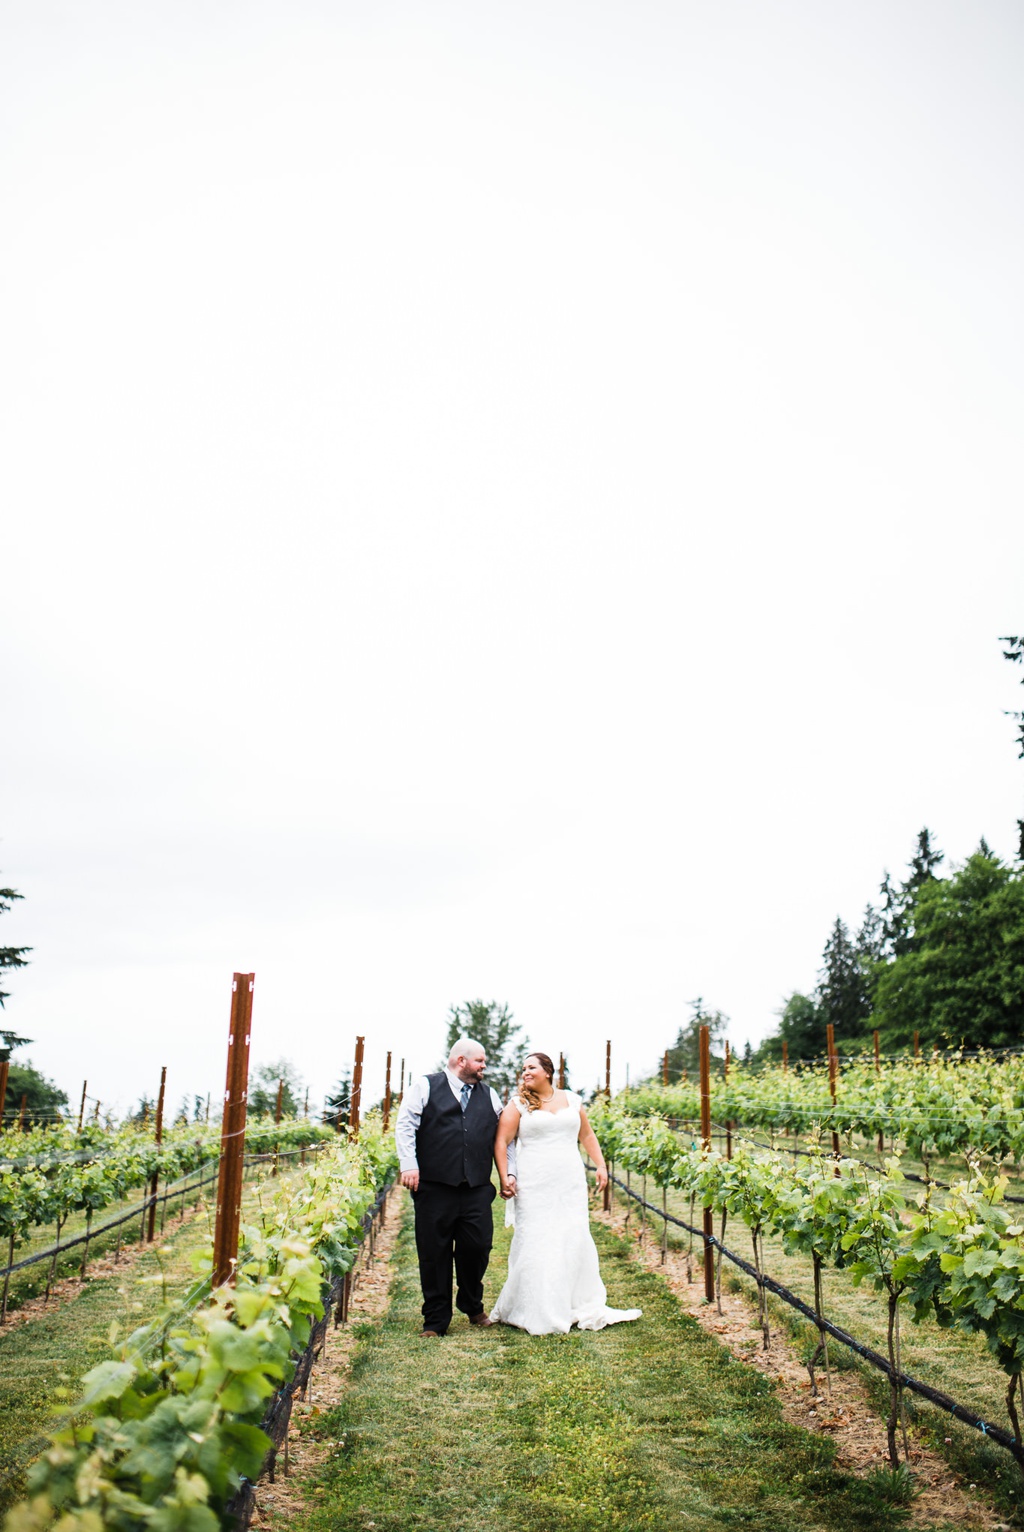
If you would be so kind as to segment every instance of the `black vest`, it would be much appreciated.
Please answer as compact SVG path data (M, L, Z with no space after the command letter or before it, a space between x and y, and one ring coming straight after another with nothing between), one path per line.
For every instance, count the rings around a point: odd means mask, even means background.
M423 1180L458 1186L466 1182L474 1188L490 1181L497 1121L487 1085L479 1083L473 1086L465 1113L451 1089L447 1075L442 1072L427 1076L430 1089L416 1136L416 1152L420 1175Z

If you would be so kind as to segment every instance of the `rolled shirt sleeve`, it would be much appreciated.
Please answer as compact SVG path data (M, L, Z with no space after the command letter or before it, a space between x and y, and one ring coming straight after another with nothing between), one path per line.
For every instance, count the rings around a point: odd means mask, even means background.
M416 1137L422 1115L429 1093L429 1083L425 1076L416 1078L403 1095L396 1122L395 1138L401 1173L417 1170Z

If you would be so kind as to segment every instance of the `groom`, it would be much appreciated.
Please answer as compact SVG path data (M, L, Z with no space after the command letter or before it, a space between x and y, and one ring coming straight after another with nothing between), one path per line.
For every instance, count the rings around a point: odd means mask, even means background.
M414 1198L416 1240L423 1301L423 1337L438 1338L446 1333L452 1318L452 1259L457 1281L456 1304L474 1326L490 1326L483 1304L483 1279L488 1263L493 1235L491 1204L495 1193L491 1180L493 1149L502 1104L496 1093L482 1083L487 1060L481 1044L464 1036L453 1044L446 1069L417 1079L404 1094L395 1128L402 1183ZM514 1163L509 1174L514 1189Z

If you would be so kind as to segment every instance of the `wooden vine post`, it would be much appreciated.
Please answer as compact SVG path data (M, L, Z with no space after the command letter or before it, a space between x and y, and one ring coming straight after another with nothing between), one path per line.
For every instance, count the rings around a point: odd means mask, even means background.
M85 1103L86 1102L87 1080L83 1081L83 1083L77 1127L77 1133L81 1133L83 1124Z
M275 1127L279 1128L282 1116L284 1080L280 1078L278 1084L275 1111ZM272 1175L277 1176L279 1167L279 1134L275 1134L274 1153L274 1160Z
M873 1031L873 1037L875 1068L875 1074L881 1073L880 1064L880 1040L878 1028ZM877 1151L880 1155L884 1153L884 1138L883 1131L880 1127L877 1137Z
M732 1157L732 1133L733 1123L731 1119L726 1121L726 1156L730 1161ZM729 1042L726 1040L723 1077L726 1086L728 1083L731 1056Z
M388 1051L386 1057L386 1064L385 1087L383 1107L382 1128L385 1133L388 1131L392 1101L391 1079L392 1063L392 1052Z
M364 1051L364 1036L356 1036L355 1055L351 1091L349 1127L349 1137L355 1142L358 1138L359 1130Z
M669 1083L669 1050L666 1049L663 1054L662 1069L662 1082L663 1086L667 1087Z
M9 1072L9 1057L3 1057L0 1061L0 1131L2 1131L5 1102Z
M161 1077L156 1110L155 1143L158 1148L162 1143L166 1079L167 1069L164 1065L161 1070ZM149 1189L149 1200L147 1242L153 1242L155 1235L155 1227L159 1173L157 1168L152 1176Z
M243 1178L249 1056L254 975L236 973L233 977L219 1172L218 1181L213 1263L213 1286L233 1283L238 1247Z
M565 1058L564 1053L560 1052L559 1056L558 1079L558 1088L565 1090Z
M605 1098L610 1102L611 1096L611 1041L607 1039L606 1046L605 1073ZM611 1184L609 1179L604 1188L602 1206L605 1212L611 1212Z
M788 1040L782 1039L782 1067L784 1073L788 1073L789 1066L788 1047Z
M702 1157L706 1158L711 1152L710 1055L709 1028L705 1025L700 1028L699 1040L700 1054L700 1094ZM703 1207L703 1255L705 1302L712 1303L715 1298L714 1264L713 1257L713 1208L708 1204Z
M833 1107L836 1106L838 1061L835 1047L834 1034L834 1027L832 1023L827 1023L827 1032L828 1066L830 1095ZM835 1163L835 1175L840 1176L839 1162L841 1157L841 1149L839 1135L833 1124L832 1135L832 1146Z
M403 1056L401 1062L398 1080L398 1101L400 1105L404 1095L405 1081L405 1060Z

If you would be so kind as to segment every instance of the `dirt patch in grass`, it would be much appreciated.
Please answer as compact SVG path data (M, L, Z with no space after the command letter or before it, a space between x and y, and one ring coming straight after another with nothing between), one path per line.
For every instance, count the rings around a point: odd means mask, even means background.
M685 1310L738 1360L748 1365L774 1385L785 1421L828 1437L836 1446L835 1468L863 1476L888 1464L885 1424L873 1407L863 1378L840 1363L841 1346L832 1345L831 1388L827 1382L823 1362L816 1367L816 1386L813 1390L800 1346L788 1332L777 1325L770 1326L770 1347L765 1351L756 1305L743 1291L731 1291L724 1272L721 1311L704 1301L703 1269L698 1258L698 1241L689 1266L685 1250L668 1248L663 1262L656 1219L647 1224L645 1239L640 1240L636 1214L630 1216L618 1202L609 1215L597 1210L592 1216L621 1236L629 1234L634 1258L662 1276ZM942 1457L911 1437L910 1462L919 1493L909 1508L908 1526L925 1528L948 1523L966 1529L991 1528L1000 1521L997 1513L982 1496L965 1492L958 1477Z

